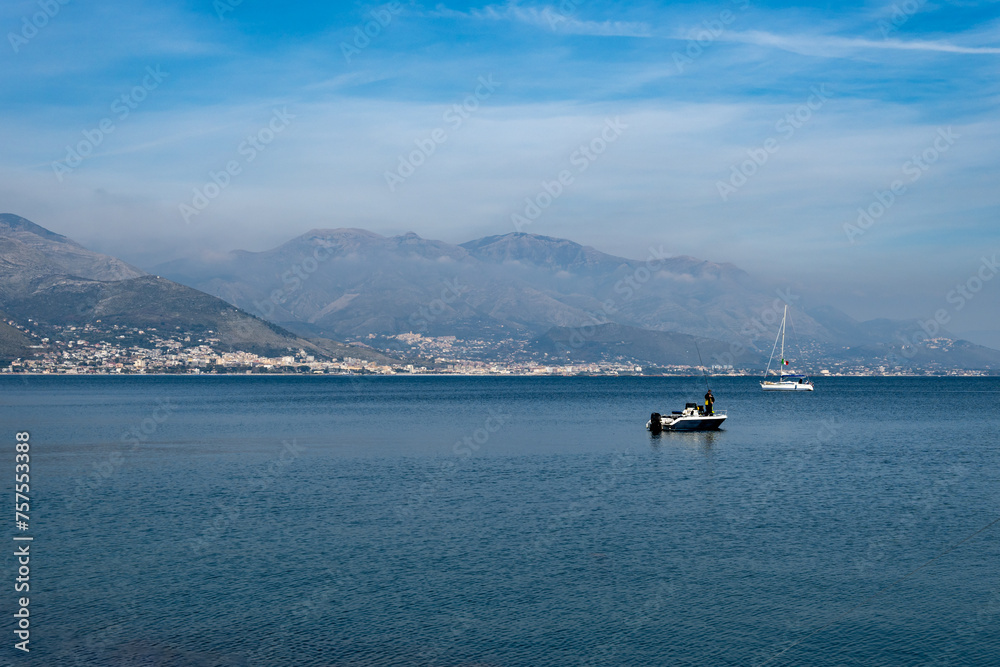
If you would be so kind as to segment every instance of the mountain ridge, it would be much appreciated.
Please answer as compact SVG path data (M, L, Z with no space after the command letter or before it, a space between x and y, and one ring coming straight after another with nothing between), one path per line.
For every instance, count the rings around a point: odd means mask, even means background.
M645 312L642 294L646 281L668 283L697 299L706 282L725 282L760 311L772 298L751 294L749 276L737 267L663 253L643 261L614 256L568 240L523 233L490 236L456 245L425 239L413 233L389 237L342 229L313 229L269 250L258 252L234 251L213 270L198 261L183 260L155 267L158 272L259 313L290 329L307 324L323 335L356 336L368 333L397 334L412 330L418 321L409 317L415 309L434 301L442 286L454 280L467 286L437 317L428 333L450 330L466 333L482 325L493 335L505 329L542 332L553 326L587 325L609 300L622 307L621 322L635 327L679 330L717 335L735 327L732 321L705 332L697 303L672 304L674 311L686 311L685 322L664 324L655 313ZM357 294L351 305L320 315L324 308L350 294ZM365 303L374 304L367 313L358 312ZM403 297L394 301L385 297L389 292Z
M6 318L24 324L30 320L42 326L76 326L127 327L152 330L182 330L189 333L213 331L221 350L271 354L302 350L326 357L348 348L333 341L313 342L283 329L273 323L249 314L222 299L159 276L151 275L116 258L89 250L72 240L14 214L0 214L0 309ZM7 359L24 357L32 341L5 322L0 342L0 357ZM355 356L366 356L360 350Z
M89 251L75 242L13 214L0 214L0 308L15 319L42 318L49 322L124 322L222 332L222 345L256 350L307 349L323 354L343 348L336 339L382 340L413 333L472 341L483 351L520 349L526 355L544 355L560 339L582 330L602 332L586 339L587 355L660 363L690 355L690 336L703 341L713 362L755 365L771 345L784 302L796 306L795 331L806 358L909 360L912 355L894 340L914 329L915 321L883 320L859 322L830 306L810 304L789 292L772 290L738 267L652 249L647 260L624 259L566 239L518 232L483 237L457 245L408 233L388 237L359 228L314 228L264 252L235 250L222 257L178 260L154 267L155 276L113 257ZM926 357L944 366L971 363L1000 368L1000 353L941 333L942 344L928 347ZM329 339L319 346L309 340Z
M889 355L894 336L913 329L914 321L895 320L860 322L836 309L769 288L733 264L712 262L685 255L670 255L662 248L653 248L645 261L619 257L570 240L521 232L491 235L457 244L423 238L412 232L389 237L355 228L316 228L262 252L234 251L214 269L194 261L155 267L160 272L238 305L300 334L350 338L373 334L390 337L409 332L480 339L497 344L516 336L542 345L548 330L616 323L643 340L645 330L701 336L741 346L740 362L747 363L771 346L784 301L795 307L795 335L816 354L842 359L844 349L863 347ZM969 358L986 359L996 351L977 353Z

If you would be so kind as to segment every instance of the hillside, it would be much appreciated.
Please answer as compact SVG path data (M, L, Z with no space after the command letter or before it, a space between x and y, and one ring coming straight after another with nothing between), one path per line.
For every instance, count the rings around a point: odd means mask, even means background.
M18 216L3 213L0 217L0 309L11 319L23 325L31 319L35 328L46 332L46 327L89 326L111 333L116 328L148 331L151 338L155 332L181 332L194 335L211 333L218 349L224 351L240 350L263 355L280 355L302 350L322 358L341 356L378 360L387 358L370 349L344 345L331 341L309 341L267 321L249 314L216 297L158 276L150 275L116 258L91 251L69 239ZM29 342L20 331L5 324L0 330L0 354L7 360L30 355ZM147 345L141 334L131 334L136 345Z
M524 349L543 353L550 331L610 324L620 325L621 350L644 351L648 359L674 357L652 344L649 332L688 334L735 345L739 355L720 354L717 360L757 367L760 357L770 351L786 297L790 302L794 342L801 360L884 365L891 361L893 341L915 330L915 321L875 320L861 323L835 309L762 284L737 267L670 253L666 247L651 247L643 260L619 257L564 239L524 233L491 236L454 245L409 233L389 238L361 229L316 229L264 252L234 251L220 260L183 259L156 267L165 276L212 294L298 334L339 338L392 337L409 332L482 341L500 351L516 340ZM1000 352L968 343L942 331L951 352L940 361L930 350L918 360L954 368L1000 368ZM588 354L602 347L604 356L619 354L615 345L594 339L587 345Z
M346 338L429 358L451 350L484 361L541 359L584 331L586 340L570 352L590 361L627 359L648 365L690 365L692 335L699 338L705 362L757 368L770 350L786 297L791 301L793 348L799 362L845 366L1000 369L1000 352L957 339L943 330L933 342L908 351L900 348L900 338L910 339L917 330L915 321L881 320L858 322L837 310L761 284L737 267L669 253L663 247L651 248L645 260L622 258L564 239L520 233L491 236L457 245L425 239L413 233L387 237L359 229L316 229L265 252L234 251L221 259L183 259L159 266L153 276L116 258L97 253L16 215L0 216L0 308L22 326L30 317L37 326L81 326L131 329L133 338L163 331L211 338L220 352L241 350L267 356L284 356L295 351L325 359L350 357L386 364L396 361L365 345L334 342ZM19 332L9 331L0 353L17 356L26 351ZM413 332L429 337L408 352L399 340ZM456 338L454 345L433 343L434 338Z
M503 339L513 335L536 336L553 327L581 326L608 319L631 327L688 333L726 340L734 338L747 323L773 304L777 296L735 267L683 257L670 257L658 250L647 259L633 260L609 255L571 241L522 233L491 237L458 245L423 239L413 233L390 238L354 229L313 230L272 250L256 253L237 251L220 261L183 260L156 267L163 275L215 295L299 333L340 337L396 334L410 332ZM806 334L829 339L822 327L804 314L796 324Z
M0 321L0 362L9 362L15 359L29 357L32 353L31 345L38 345L37 341L33 341L18 329L12 326L5 321ZM2 315L4 320L8 319L6 315Z
M583 329L567 328L553 328L533 342L534 349L548 354L552 359L582 362L595 362L603 359L631 361L658 366L692 366L699 363L700 357L705 364L713 365L714 360L721 358L729 351L729 344L716 340L682 334L638 329L616 324L605 324ZM759 363L767 360L753 354L742 361L746 363Z

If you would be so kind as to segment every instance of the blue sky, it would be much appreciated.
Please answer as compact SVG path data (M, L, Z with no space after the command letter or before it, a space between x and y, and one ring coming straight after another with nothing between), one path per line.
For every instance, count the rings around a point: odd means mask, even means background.
M147 267L183 254L265 249L315 227L363 227L386 235L407 231L452 242L512 231L534 204L546 204L521 230L574 239L609 252L642 258L650 245L714 261L731 261L761 278L815 294L859 317L930 317L952 287L976 273L981 257L1000 251L998 165L1000 150L1000 3L922 1L818 4L734 1L673 3L566 0L548 3L269 3L262 0L122 3L39 0L0 4L0 141L0 208ZM997 329L998 279L954 319L955 330ZM850 232L861 208L875 211L895 180L906 187L861 234ZM544 194L563 172L571 178L556 197ZM73 165L67 146L89 152ZM913 160L925 153L935 159L914 170ZM227 184L213 190L211 174Z

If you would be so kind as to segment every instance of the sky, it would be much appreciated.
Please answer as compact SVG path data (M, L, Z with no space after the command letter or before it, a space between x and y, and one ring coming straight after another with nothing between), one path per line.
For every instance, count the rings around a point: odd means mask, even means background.
M716 262L732 262L763 281L795 289L857 317L930 318L945 308L951 330L980 342L1000 344L1000 280L986 279L959 309L950 291L992 271L982 263L1000 252L1000 2L903 1L805 4L743 0L712 2L501 2L277 3L260 0L155 1L6 0L0 7L0 212L10 212L147 269L176 257L267 249L314 228L361 227L387 236L409 232L454 243L517 230L570 239L615 254L643 260L651 246Z

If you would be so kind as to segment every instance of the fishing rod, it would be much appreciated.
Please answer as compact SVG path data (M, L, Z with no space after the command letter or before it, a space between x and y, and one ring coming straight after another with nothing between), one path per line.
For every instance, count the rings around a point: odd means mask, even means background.
M695 343L696 350L698 354L700 367L701 368L708 392L712 392L709 385L708 379L702 359L699 348L696 338Z

